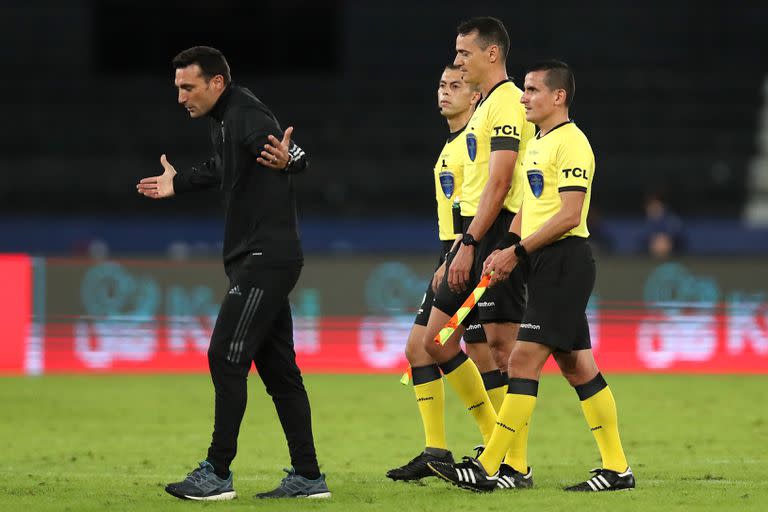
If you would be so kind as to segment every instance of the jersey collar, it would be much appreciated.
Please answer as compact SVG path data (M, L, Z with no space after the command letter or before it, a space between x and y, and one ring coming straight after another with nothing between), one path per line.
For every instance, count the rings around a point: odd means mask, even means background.
M449 143L456 139L462 132L466 129L467 125L464 125L463 127L458 130L454 132L450 132L447 141Z
M501 81L496 84L491 88L486 96L482 98L480 102L478 103L477 108L485 101L486 101L495 90L502 85L509 82L512 83L512 78L508 78Z
M555 130L561 127L569 124L573 122L571 119L568 120L557 125L547 132L548 133L543 136L545 136L551 133ZM536 139L538 139L542 138L539 131L536 135Z

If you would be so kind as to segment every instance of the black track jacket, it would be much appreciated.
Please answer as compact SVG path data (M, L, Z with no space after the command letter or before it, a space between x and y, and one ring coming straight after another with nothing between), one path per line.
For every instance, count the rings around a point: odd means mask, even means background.
M286 170L275 170L260 165L256 160L271 134L281 140L283 133L277 120L270 110L247 89L230 83L208 115L211 121L210 135L214 151L214 155L201 165L179 173L174 178L174 191L178 193L219 186L223 193L225 212L225 227L223 247L223 259L228 275L232 266L251 254L249 261L270 265L302 263L303 259L297 224L296 199L291 176L306 169L308 161L303 151L292 142L290 150L295 162Z

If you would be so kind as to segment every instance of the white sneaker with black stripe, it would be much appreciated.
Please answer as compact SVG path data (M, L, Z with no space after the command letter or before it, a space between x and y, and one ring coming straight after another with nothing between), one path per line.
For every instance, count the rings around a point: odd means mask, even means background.
M498 489L508 489L529 488L533 487L532 469L528 466L526 475L521 473L508 464L502 463L499 470L497 486Z
M439 462L429 462L427 465L437 476L461 488L478 492L490 492L496 489L498 481L498 472L494 475L488 475L483 467L476 458L464 457L461 463L454 464Z
M631 468L627 467L625 471L621 473L615 471L599 468L591 470L595 475L584 482L565 488L566 491L591 492L626 490L635 488L635 479L633 474Z

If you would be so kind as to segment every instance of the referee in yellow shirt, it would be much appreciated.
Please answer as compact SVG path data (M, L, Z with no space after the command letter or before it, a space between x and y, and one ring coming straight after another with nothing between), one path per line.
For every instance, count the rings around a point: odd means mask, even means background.
M502 22L496 18L482 17L463 22L457 29L455 64L459 65L465 81L475 85L482 91L483 98L473 113L464 135L464 179L461 195L461 213L463 220L463 235L457 249L449 253L447 276L437 289L424 340L425 348L440 367L446 379L475 419L485 443L490 439L503 396L496 398L485 391L482 376L459 346L459 332L442 346L433 343L433 338L457 310L481 277L483 262L509 231L509 227L522 201L523 178L518 155L522 155L535 130L534 125L526 120L524 108L519 102L522 92L507 76L506 59L510 46L509 36ZM476 308L497 366L505 372L509 358L525 308L525 288L522 274L518 271L508 280L487 292ZM509 487L530 487L533 483L527 461L527 428L525 434L510 449L503 466L504 482L510 482Z
M532 415L536 401L540 372L550 355L554 357L563 375L575 389L589 427L597 443L603 464L588 480L565 488L569 491L608 491L635 488L635 478L627 462L619 436L616 405L612 394L593 357L585 309L595 282L595 263L587 240L589 233L586 223L595 171L595 159L587 137L569 118L569 107L575 94L575 81L569 65L559 61L546 61L531 67L525 78L525 91L521 101L525 106L527 118L538 126L540 131L529 145L523 161L526 175L525 195L522 207L511 226L507 248L496 251L485 261L484 273L493 273L491 286L504 282L516 268L524 268L527 274L528 304L509 363L510 378L507 392L491 438L484 451L477 459L468 458L462 463L454 465L436 462L428 464L436 474L460 487L478 491L491 491L497 488L501 461Z
M416 480L434 475L425 464L432 461L453 462L452 454L447 448L445 429L445 404L444 387L440 368L426 351L422 341L431 309L435 290L445 274L445 257L457 241L453 210L453 203L462 189L464 170L464 133L475 106L480 98L479 91L464 81L458 66L450 64L443 70L437 92L438 107L449 127L449 135L433 169L439 233L442 246L437 270L427 288L410 333L406 348L406 356L411 367L416 401L422 421L425 437L425 449L403 466L389 470L386 475L393 480ZM502 400L505 392L507 377L500 372L487 346L483 328L478 322L475 314L470 314L464 322L467 326L464 335L467 353L481 373L486 390Z

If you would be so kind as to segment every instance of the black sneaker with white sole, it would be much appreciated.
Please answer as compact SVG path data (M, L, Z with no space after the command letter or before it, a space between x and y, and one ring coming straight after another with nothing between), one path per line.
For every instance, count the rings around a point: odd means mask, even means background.
M532 469L528 466L527 473L523 474L506 463L502 463L499 470L497 488L503 489L529 488L533 487Z
M461 463L456 464L452 464L437 462L430 462L427 465L437 476L461 488L478 492L491 492L497 488L498 478L498 472L494 475L488 475L483 467L477 459L470 457L464 457Z
M233 488L233 476L231 471L227 479L222 479L215 474L213 466L208 461L202 461L197 468L187 475L183 481L169 484L165 487L166 492L180 499L203 501L211 501L230 500L236 498L236 494Z
M624 472L620 473L615 471L599 468L590 471L596 475L585 481L575 485L567 487L563 490L569 491L584 492L593 492L608 491L625 490L635 488L635 479L631 469L628 467Z
M432 477L436 475L426 466L430 462L440 462L453 464L454 460L450 451L431 449L428 448L404 465L387 471L386 476L392 480L409 481L418 480L427 477Z

